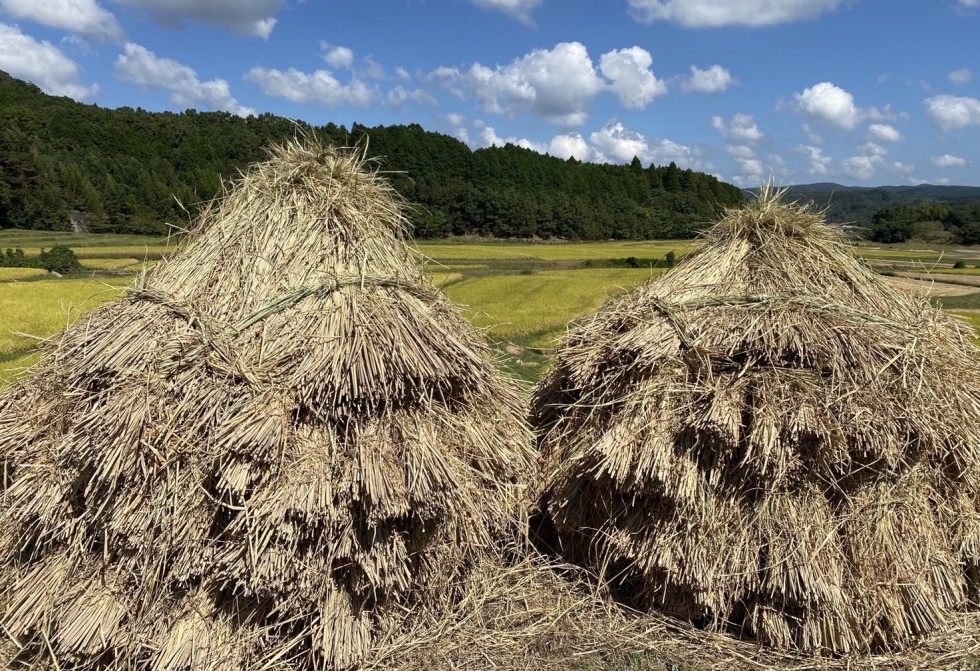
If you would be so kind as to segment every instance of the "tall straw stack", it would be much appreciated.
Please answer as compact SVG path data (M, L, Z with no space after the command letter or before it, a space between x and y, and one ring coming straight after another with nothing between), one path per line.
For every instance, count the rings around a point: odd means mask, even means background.
M966 605L978 586L980 554L980 357L967 329L923 300L897 292L862 264L810 207L782 202L779 194L767 187L754 204L728 213L708 234L701 249L663 277L611 304L567 334L552 370L535 390L532 413L541 429L546 475L542 505L543 527L566 556L595 570L635 606L667 611L715 630L732 631L777 648L837 653L899 648L918 636L945 627L952 611Z
M433 592L439 601L520 517L533 456L520 395L495 372L490 353L453 307L425 282L406 245L402 202L378 174L367 169L358 155L303 141L282 146L240 178L225 197L205 211L179 253L153 270L128 296L93 313L61 335L33 377L0 396L0 457L3 467L0 518L0 602L3 630L20 647L19 658L29 664L48 658L54 668L121 668L153 671L344 668L359 664L377 639L400 626L410 609L423 609Z

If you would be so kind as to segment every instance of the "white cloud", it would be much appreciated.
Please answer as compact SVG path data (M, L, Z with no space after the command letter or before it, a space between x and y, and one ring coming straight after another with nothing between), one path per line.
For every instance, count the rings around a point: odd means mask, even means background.
M426 91L418 88L409 90L399 85L389 91L386 97L385 101L387 105L396 109L402 109L406 103L411 102L420 105L438 106L438 102L433 96Z
M17 20L29 20L47 26L67 31L100 42L120 42L123 38L123 32L114 15L103 8L94 0L0 0L0 11Z
M389 78L383 66L368 56L363 60L363 64L357 69L358 76L365 79L376 80L384 80Z
M404 68L399 66L395 68L395 74L398 78L406 81L411 79L411 74Z
M810 145L799 145L798 150L807 155L809 162L808 170L810 174L817 175L824 175L828 173L833 161L831 157L824 155L822 148Z
M744 159L751 159L755 157L755 152L752 147L745 145L727 145L726 149L728 153L737 158Z
M875 155L871 156L858 156L850 157L841 161L842 168L845 174L854 179L861 181L865 181L873 177L877 168L883 164L885 160L880 156Z
M354 53L350 48L341 46L330 47L326 45L321 45L327 50L323 57L327 64L336 69L350 69L354 61Z
M543 154L547 152L547 147L544 143L534 142L526 138L518 139L514 137L509 137L505 138L498 136L494 128L486 125L482 130L480 137L483 146L488 147L493 146L502 147L508 144L517 146Z
M685 80L681 87L686 91L710 93L724 91L737 83L728 70L719 65L714 65L703 71L695 66L690 66L691 74L690 78Z
M736 158L741 167L741 171L749 176L757 177L761 177L764 172L763 163L757 159Z
M639 157L645 163L651 152L650 148L644 136L637 132L626 128L619 122L608 124L600 130L592 133L590 137L591 143L600 155L596 162L608 162L627 163L631 161L634 156Z
M859 146L858 149L862 155L873 156L885 156L889 152L884 147L873 142L868 142Z
M958 0L960 6L967 8L980 8L980 0Z
M476 98L488 112L510 116L524 110L529 110L559 125L571 128L582 125L588 118L592 99L605 91L615 94L624 107L640 110L667 90L666 84L655 76L651 69L652 57L648 51L638 47L610 51L601 56L598 68L594 65L585 46L577 42L557 44L553 49L535 50L505 66L489 67L476 62L465 70L442 66L432 71L428 77L461 99Z
M738 113L733 116L731 121L727 126L721 116L713 116L711 122L713 127L724 137L740 143L753 143L762 140L765 136L759 129L754 120L752 115L742 113Z
M809 124L804 123L801 126L802 129L807 136L809 142L814 145L818 144L822 144L824 140L822 136L817 133L813 131Z
M97 85L85 86L79 82L79 70L77 64L49 42L36 40L32 37L23 33L15 26L0 23L0 69L15 77L33 82L48 94L62 96L67 96L79 101L83 101L96 95L99 90Z
M283 0L113 0L118 4L123 4L140 8L151 12L159 23L169 27L181 27L185 20L194 20L216 26L227 28L239 33L257 36L267 40L276 24L274 16L283 6Z
M298 103L318 103L329 106L338 106L351 105L359 107L365 107L375 102L378 96L377 90L356 78L345 84L337 80L331 72L324 70L317 70L312 73L305 73L293 68L284 71L259 67L254 67L246 74L245 78L259 85L265 94L286 99Z
M889 168L893 171L903 175L907 175L911 174L914 170L914 165L908 164L898 161L890 164Z
M728 0L628 0L631 15L640 22L650 23L660 20L674 21L688 27L716 27L733 25L762 26L807 20L814 18L825 12L835 9L844 0L742 0L735 2Z
M897 142L903 140L904 138L900 132L892 126L887 124L871 124L868 128L869 133L876 139L880 141L891 142Z
M470 94L480 101L488 112L509 115L521 108L527 108L557 124L570 127L581 125L588 117L590 100L605 88L605 83L598 76L585 47L579 42L557 44L552 50L535 50L505 66L492 69L476 62L465 73L455 68L440 67L431 74L431 78L439 81L455 94L463 98Z
M672 161L683 167L694 167L699 165L696 156L690 148L667 139L658 140L651 143L642 134L625 127L619 122L611 122L598 131L594 132L590 135L590 141L595 153L592 160L596 162L629 163L634 156L639 158L643 164L666 164Z
M667 92L667 87L665 83L657 79L650 69L652 65L652 55L646 50L636 46L626 49L610 51L600 57L600 69L603 76L610 82L609 87L625 107L632 109L643 109L656 97Z
M940 156L936 156L931 159L933 164L939 167L957 167L964 166L968 163L966 159L949 154L944 154Z
M573 157L580 161L589 161L592 156L592 152L586 141L579 133L573 134L556 135L551 141L549 146L548 153L559 158L566 159Z
M135 43L127 43L115 63L115 72L118 78L145 87L158 87L169 91L172 104L182 107L193 107L202 106L208 109L226 111L243 116L254 114L254 110L242 106L231 96L228 83L222 79L215 79L204 82L200 81L195 70L172 59L157 57L154 53Z
M821 82L794 95L797 110L811 118L829 123L848 130L854 129L865 115L855 104L853 95L829 82Z
M950 72L947 76L948 80L954 83L963 84L969 83L972 78L972 73L969 69L964 68Z
M531 23L531 14L536 7L541 3L541 0L470 0L475 5L489 9L500 11L517 19L525 23Z
M448 113L443 117L452 129L453 135L458 139L467 144L470 144L470 139L468 131L466 127L466 118L462 114L456 113Z
M934 123L944 130L952 130L971 125L980 125L980 100L969 97L946 95L940 95L924 100L928 115Z

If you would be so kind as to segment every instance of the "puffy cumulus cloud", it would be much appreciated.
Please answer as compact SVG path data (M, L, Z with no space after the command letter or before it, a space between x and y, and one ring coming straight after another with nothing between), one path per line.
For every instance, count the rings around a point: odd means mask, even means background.
M683 167L694 167L700 165L694 151L690 148L667 139L650 142L640 133L627 128L621 122L611 122L598 131L594 132L589 136L594 153L593 162L622 163L629 163L635 155L645 164L653 163L660 165L674 162Z
M496 146L500 147L510 144L564 159L572 157L581 161L588 161L592 159L593 151L579 133L555 135L550 141L534 141L527 138L519 138L512 136L502 136L497 133L494 127L486 125L481 119L473 119L472 126L477 132L473 139L464 116L457 113L445 114L442 118L451 128L454 136L474 148Z
M569 127L580 125L588 118L589 101L604 88L604 83L597 74L585 47L579 42L557 44L552 50L536 50L502 67L490 68L478 63L463 72L455 68L440 67L429 76L444 85L456 95L465 98L468 93L477 98L488 112L506 115L512 113L515 108L526 107L555 123Z
M531 14L541 2L541 0L469 0L474 4L481 7L502 12L525 23L531 23Z
M696 92L711 93L724 91L738 83L728 70L719 65L713 65L704 71L694 66L690 66L691 74L690 78L685 78L682 84L682 89L689 92Z
M763 162L758 159L736 158L739 165L744 176L758 178L762 176L764 172Z
M795 107L799 112L819 121L823 121L847 130L853 130L866 115L857 106L852 95L845 90L829 82L821 82L794 95Z
M493 146L502 147L510 144L534 151L543 154L547 152L547 145L544 143L532 141L526 138L506 137L502 137L498 135L493 127L484 126L480 134L480 138L481 146L488 147Z
M325 44L321 44L321 48L326 52L323 55L325 62L333 68L338 69L350 69L354 61L354 53L350 48L341 46L332 46Z
M828 173L833 162L832 158L824 154L822 148L811 145L799 145L797 150L806 155L809 161L808 172L813 175L824 175Z
M120 42L123 38L123 32L114 15L102 7L94 0L0 0L0 11L17 20L28 20L47 26L67 31L98 42Z
M841 166L845 174L854 179L861 181L865 181L872 178L875 174L876 168L884 163L884 159L880 156L875 155L873 156L856 156L850 157L841 161Z
M646 50L636 47L608 52L600 58L599 70L594 64L585 46L577 42L557 44L553 49L535 50L505 66L489 67L476 62L467 70L440 66L429 74L429 79L438 83L461 99L476 98L488 112L510 116L521 109L528 109L556 124L568 127L580 126L588 119L592 99L604 91L610 91L618 96L624 106L637 109L645 106L655 97L666 91L666 85L655 77L651 70L652 57Z
M172 104L182 107L195 107L202 106L208 109L226 111L243 116L254 114L254 110L242 106L231 96L228 83L222 79L215 79L208 81L200 81L195 70L172 59L157 57L154 53L135 43L127 43L115 63L115 73L118 78L146 88L159 87L169 92Z
M947 95L940 95L924 100L929 118L943 130L953 130L972 125L980 125L980 100L971 97Z
M900 132L892 126L887 124L871 124L868 128L869 133L876 139L880 141L891 142L898 142L904 139L904 138Z
M626 163L631 161L633 157L639 157L645 164L651 152L645 137L640 133L627 128L621 122L614 122L591 134L590 139L593 146L598 153L597 162L607 162Z
M647 23L663 20L675 22L688 27L717 27L734 25L753 26L766 26L812 19L841 5L844 0L742 0L735 2L728 0L628 0L631 14L636 20Z
M433 96L423 89L418 88L409 90L399 84L389 91L385 98L385 104L395 109L402 109L409 102L421 105L438 106L438 102Z
M647 106L654 98L667 92L667 85L656 78L651 69L653 61L652 56L647 50L636 46L626 49L616 50L603 54L600 59L600 69L603 76L610 82L609 87L625 107L632 109L641 109Z
M97 85L87 86L79 82L80 76L77 64L61 52L57 47L46 41L39 41L23 33L15 26L0 23L0 69L15 77L33 82L48 94L70 97L78 101L84 101L96 95L99 90Z
M932 163L939 167L957 167L964 166L969 162L965 159L951 154L942 154L944 155L932 157Z
M257 36L267 40L276 24L275 14L283 8L283 0L113 0L118 4L122 4L140 8L150 12L158 22L169 27L181 27L186 20L193 20L212 25L229 29L242 34Z
M972 78L972 72L968 69L964 68L948 73L947 77L949 81L959 84L965 84L970 82Z
M592 151L583 137L579 133L573 134L563 134L555 136L550 143L548 153L552 155L563 159L574 158L581 161L589 161L592 157Z
M721 116L714 116L711 121L712 127L720 133L724 138L733 140L739 143L754 143L764 139L765 135L761 132L756 124L752 115L742 113L738 113L733 116L730 122L727 125Z
M340 82L330 71L322 70L307 73L291 68L285 71L254 66L246 75L246 79L258 85L265 94L298 103L317 103L329 106L339 106L350 105L358 107L365 107L376 101L379 95L377 89L356 78L345 84Z
M447 113L441 118L450 126L452 133L456 138L469 145L471 142L466 124L466 117L458 113Z

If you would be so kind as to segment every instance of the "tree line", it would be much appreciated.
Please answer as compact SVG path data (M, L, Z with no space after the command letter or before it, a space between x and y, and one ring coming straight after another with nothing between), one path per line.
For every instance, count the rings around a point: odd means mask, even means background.
M628 165L603 165L547 156L512 145L473 150L459 140L412 125L347 128L333 124L316 127L268 114L243 118L222 112L154 113L126 107L112 110L46 95L37 88L0 72L0 228L69 230L73 220L85 223L91 232L160 234L168 231L168 224L184 225L206 201L221 194L223 182L251 162L264 159L267 145L295 136L298 130L314 132L329 143L348 146L364 143L401 194L414 205L409 214L417 238L473 235L506 238L559 238L573 240L675 238L691 237L716 218L720 210L744 200L741 190L714 177L674 165L643 165L638 158Z
M882 209L875 213L866 237L876 242L889 243L903 242L913 238L934 242L949 242L966 245L980 244L980 202L975 201L948 203L934 203L910 206L906 205Z

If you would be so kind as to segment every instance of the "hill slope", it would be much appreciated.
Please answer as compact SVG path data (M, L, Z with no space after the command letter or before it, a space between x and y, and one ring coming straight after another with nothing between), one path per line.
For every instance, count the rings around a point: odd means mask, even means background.
M263 147L311 127L269 114L243 119L224 112L153 113L129 108L111 110L46 95L34 86L0 72L0 228L70 229L73 221L86 223L91 231L149 233L166 233L167 222L182 224L194 213L198 204L221 193L222 181L249 163L264 158ZM411 213L416 237L463 235L581 239L687 238L714 218L719 208L742 200L741 190L707 175L671 165L643 167L637 159L629 166L596 165L546 156L510 145L473 151L458 139L426 131L417 125L368 128L357 125L350 129L331 124L313 129L331 144L351 145L370 135L369 153L378 157L402 195L420 206Z
M815 183L788 187L790 198L805 200L811 200L819 206L828 208L828 220L851 223L863 227L871 227L875 214L883 209L937 203L962 203L966 201L980 201L980 187L933 185L862 187L846 186L834 183Z

